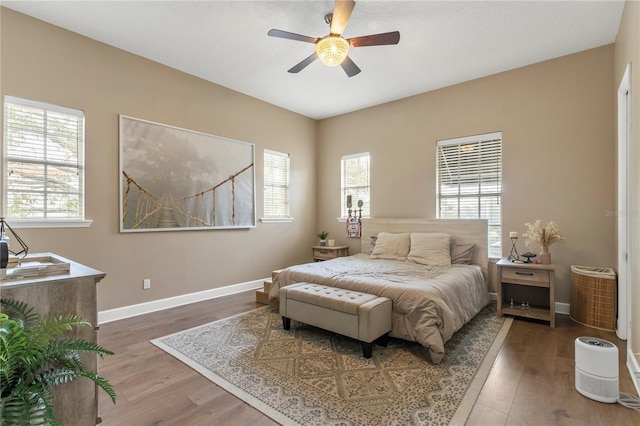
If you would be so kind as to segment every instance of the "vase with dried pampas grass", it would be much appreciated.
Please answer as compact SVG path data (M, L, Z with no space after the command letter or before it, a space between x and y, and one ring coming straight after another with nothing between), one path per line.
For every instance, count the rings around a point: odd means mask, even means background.
M529 229L524 233L524 237L528 239L525 243L528 247L540 245L541 248L540 259L541 264L547 264L551 263L549 250L549 246L558 241L566 239L562 236L561 236L558 230L558 227L556 223L552 221L543 226L541 220L536 220L533 224L529 223L525 223L525 226Z

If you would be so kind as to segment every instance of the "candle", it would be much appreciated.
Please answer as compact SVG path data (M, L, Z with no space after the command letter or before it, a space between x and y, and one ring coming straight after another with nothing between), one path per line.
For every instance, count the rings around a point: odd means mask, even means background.
M516 232L510 232L510 237L508 238L518 238L518 233Z

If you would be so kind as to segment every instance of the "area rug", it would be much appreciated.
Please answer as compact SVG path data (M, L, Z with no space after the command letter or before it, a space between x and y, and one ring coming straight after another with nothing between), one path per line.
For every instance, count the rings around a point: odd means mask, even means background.
M498 318L493 304L484 309L445 344L445 356L438 366L430 362L427 350L418 344L391 338L387 347L374 346L372 359L364 359L361 344L355 340L294 321L289 331L284 331L278 310L268 306L154 340L153 344L171 354L209 379L281 424L288 425L437 425L464 424L470 412L510 327L512 319Z

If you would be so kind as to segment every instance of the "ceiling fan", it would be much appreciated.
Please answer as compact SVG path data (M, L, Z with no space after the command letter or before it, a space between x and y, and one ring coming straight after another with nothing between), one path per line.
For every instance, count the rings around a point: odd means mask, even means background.
M349 58L348 53L349 47L357 47L398 44L400 37L399 31L362 36L346 39L341 36L344 31L355 6L355 0L336 0L333 12L326 15L325 20L330 26L330 34L321 38L316 38L275 29L271 29L267 34L271 36L316 44L316 49L312 54L290 69L288 73L298 73L318 58L326 65L331 66L340 65L349 78L361 72L360 68Z

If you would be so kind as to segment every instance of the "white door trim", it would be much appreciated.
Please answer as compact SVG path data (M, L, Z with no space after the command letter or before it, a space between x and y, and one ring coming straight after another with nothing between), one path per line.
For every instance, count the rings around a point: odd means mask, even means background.
M618 138L617 144L618 150L618 212L617 216L618 220L618 315L616 327L616 332L619 338L626 340L630 327L629 321L630 303L629 291L631 274L629 273L630 266L628 261L629 245L630 214L629 203L629 148L631 97L631 64L628 63L617 92Z

